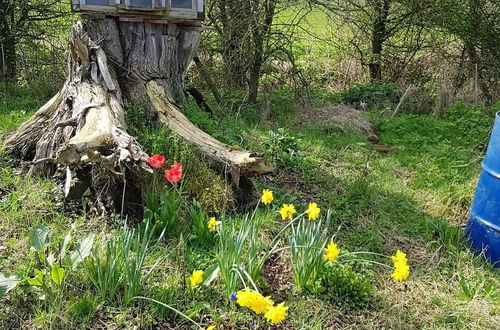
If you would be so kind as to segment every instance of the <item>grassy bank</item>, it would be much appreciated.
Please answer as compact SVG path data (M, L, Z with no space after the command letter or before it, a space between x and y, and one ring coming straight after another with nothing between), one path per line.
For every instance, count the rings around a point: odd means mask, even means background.
M344 252L364 251L389 256L399 248L407 253L412 273L407 281L400 283L390 279L391 270L372 262L391 264L375 254L361 260L345 258L342 267L331 269L339 279L331 288L325 285L300 291L294 286L289 251L282 251L268 261L262 272L261 291L278 302L286 301L289 317L277 327L285 329L318 329L334 327L412 329L489 329L500 328L500 273L473 255L465 246L461 226L466 220L480 168L479 164L487 143L495 109L455 103L440 120L424 115L405 114L391 119L380 116L376 108L369 114L380 144L391 148L389 152L376 152L364 136L346 131L330 130L308 122L300 109L294 109L285 90L269 96L272 110L268 121L262 123L255 108L234 106L235 112L224 119L214 119L191 104L185 107L185 113L204 130L227 143L261 152L279 165L276 174L257 179L258 190L271 189L276 199L269 207L260 207L255 216L259 241L269 244L284 225L278 214L281 203L294 203L299 210L304 210L309 202L317 202L324 212L331 208L331 221L327 229ZM27 178L19 163L0 149L0 272L31 272L37 265L35 254L30 248L28 234L36 224L44 223L55 240L62 239L73 224L76 241L93 233L102 238L122 227L120 216L99 218L63 203L61 189L49 178ZM186 279L194 269L207 270L216 262L218 247L217 239L200 243L191 239L193 216L189 211L191 200L185 197L178 221L179 233L168 235L148 251L145 262L149 266L159 262L143 286L142 295L168 304L204 326L211 324L226 328L269 328L265 320L231 302L220 279L192 290L186 287ZM1 299L0 328L100 328L192 328L192 324L167 308L145 300L128 303L102 299L91 284L86 266L66 274L65 286L57 300L51 301L39 290L25 288L13 290ZM0 140L32 114L46 99L24 92L9 93L0 101ZM162 148L171 153L173 142L163 145L168 133L147 127L147 134L137 133L149 148ZM227 226L242 227L248 219L242 214L213 214ZM180 147L183 155L189 154L189 148ZM130 118L137 125L141 118Z

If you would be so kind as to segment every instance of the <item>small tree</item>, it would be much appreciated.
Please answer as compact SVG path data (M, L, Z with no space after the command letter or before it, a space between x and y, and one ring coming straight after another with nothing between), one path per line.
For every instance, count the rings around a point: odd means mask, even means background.
M62 0L25 0L21 1L9 0L0 0L0 76L4 81L13 82L17 79L17 46L22 42L26 40L38 40L46 31L37 23L63 16L67 11L62 10Z
M226 86L231 88L248 89L249 103L256 103L263 67L282 46L284 41L289 39L277 26L275 19L280 10L285 9L286 0L243 0L239 1L225 0L211 0L208 9L208 15L211 25L215 27L217 34L218 53L222 54Z
M500 66L499 62L500 54L500 7L497 0L413 0L406 3L407 8L418 14L419 21L430 26L435 29L442 30L453 36L461 42L464 54L466 54L470 62L469 69L469 76L475 75L478 80L478 84L485 99L490 102L500 95Z
M421 48L424 36L423 27L415 21L416 13L413 8L407 8L400 0L307 0L313 5L324 9L338 25L344 24L350 32L349 44L353 47L363 65L368 67L371 81L378 81L383 79L383 64L388 53L394 51L400 54L413 54Z

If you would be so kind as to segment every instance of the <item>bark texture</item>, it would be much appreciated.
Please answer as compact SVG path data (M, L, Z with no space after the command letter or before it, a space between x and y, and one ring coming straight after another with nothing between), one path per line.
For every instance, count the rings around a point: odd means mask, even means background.
M147 23L121 22L114 18L91 17L82 19L72 27L67 55L67 79L61 90L28 121L21 126L6 142L6 147L20 157L31 162L30 172L35 173L55 172L65 176L65 193L68 198L81 198L84 193L107 199L101 202L103 208L121 205L123 198L138 201L143 186L149 181L151 170L146 163L147 156L136 139L127 133L124 102L130 102L141 106L152 120L158 120L197 148L217 165L232 175L234 187L238 188L241 176L246 178L273 170L264 164L262 159L246 151L233 150L200 130L181 113L176 104L184 100L183 84L186 71L199 44L200 31L195 28Z

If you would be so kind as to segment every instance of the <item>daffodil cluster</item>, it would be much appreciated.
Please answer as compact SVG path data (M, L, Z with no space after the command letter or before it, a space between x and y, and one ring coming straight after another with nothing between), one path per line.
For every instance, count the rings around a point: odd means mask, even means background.
M288 307L284 306L285 303L282 303L275 306L273 302L270 297L265 297L261 294L248 288L244 290L238 291L236 295L237 295L236 303L241 306L250 308L254 312L259 315L263 314L266 319L273 324L277 324L281 322L286 319Z
M394 270L391 276L395 281L399 281L400 282L404 281L409 277L410 273L410 269L408 264L408 260L405 253L399 250L398 249L395 255L391 257L394 266Z

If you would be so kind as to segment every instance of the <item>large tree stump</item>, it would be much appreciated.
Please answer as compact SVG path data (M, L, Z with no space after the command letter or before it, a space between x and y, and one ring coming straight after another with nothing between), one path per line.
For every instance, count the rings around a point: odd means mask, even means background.
M65 175L65 193L67 198L80 199L85 192L90 192L93 198L100 197L101 201L119 208L124 196L123 186L128 198L138 202L143 188L149 181L151 170L146 163L147 156L138 142L126 132L124 101L141 106L147 112L148 118L161 122L193 145L215 165L229 173L235 190L248 194L248 187L240 188L240 182L248 183L251 176L268 172L272 170L261 158L246 151L234 150L203 132L190 122L179 110L177 104L184 101L183 83L186 71L198 46L200 38L200 28L166 24L155 24L120 21L116 18L102 17L85 17L72 27L67 55L67 79L62 89L29 120L5 141L7 149L30 163L30 173L60 173Z

